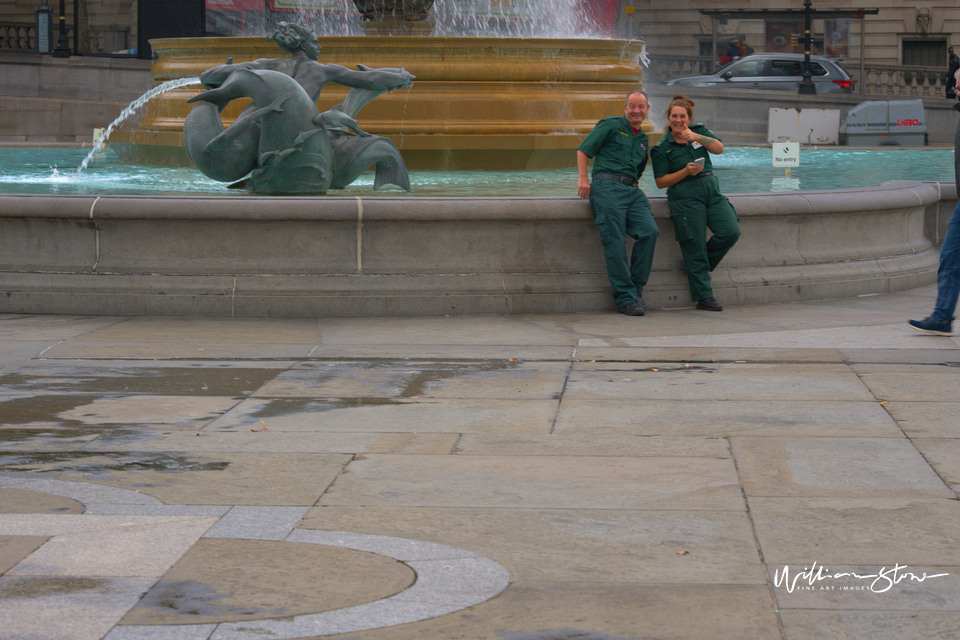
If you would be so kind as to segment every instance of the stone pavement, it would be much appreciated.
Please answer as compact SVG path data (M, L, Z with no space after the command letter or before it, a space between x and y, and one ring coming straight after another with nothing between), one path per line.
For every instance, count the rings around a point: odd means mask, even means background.
M655 311L640 319L611 314L317 320L0 316L0 636L6 640L248 640L329 637L362 640L759 640L960 638L960 339L916 334L904 322L933 308L933 286L897 294L820 302L728 308L722 314L690 310Z

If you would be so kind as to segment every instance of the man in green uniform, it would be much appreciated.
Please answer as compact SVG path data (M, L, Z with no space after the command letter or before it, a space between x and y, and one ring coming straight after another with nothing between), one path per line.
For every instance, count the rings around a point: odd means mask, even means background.
M647 198L636 184L646 165L649 145L647 136L640 128L649 110L648 97L637 90L626 97L623 116L613 116L602 119L578 148L578 196L589 200L600 235L604 253L607 272L619 312L630 316L643 316L646 310L641 293L650 275L658 230ZM625 243L628 235L635 241L628 264ZM588 158L593 158L592 180L587 179Z

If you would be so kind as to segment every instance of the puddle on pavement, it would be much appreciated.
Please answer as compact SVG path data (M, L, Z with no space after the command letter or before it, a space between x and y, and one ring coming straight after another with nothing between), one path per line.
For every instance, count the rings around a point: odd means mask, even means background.
M497 635L505 640L651 640L648 638L623 638L610 636L606 634L596 633L572 629L561 629L554 631L544 631L532 633L500 633Z
M332 399L300 398L275 398L269 399L255 411L250 413L249 417L259 419L275 418L293 414L310 413L320 413L348 408L359 407L406 405L411 403L407 401L388 398L356 397L358 398ZM234 429L235 425L224 428Z
M518 373L520 362L507 360L433 361L414 361L395 359L365 359L356 361L316 362L304 363L278 377L278 382L309 380L319 386L335 380L354 379L367 373L379 378L370 385L398 387L399 391L393 396L410 397L428 395L430 386L445 380L468 377L481 379L494 378L496 374L512 370Z
M86 475L98 475L110 472L151 471L161 473L179 473L203 471L222 471L231 464L226 461L201 461L196 458L153 453L58 452L0 452L0 472L36 472L78 473Z
M244 396L249 395L281 373L283 369L244 369L213 367L207 368L177 368L104 365L100 366L92 363L87 365L47 365L35 367L23 367L0 377L0 387L8 392L21 393L49 392L65 394L117 394Z
M28 577L23 578L11 577L0 584L0 599L17 599L40 598L69 595L92 591L100 591L109 585L109 580L92 578Z

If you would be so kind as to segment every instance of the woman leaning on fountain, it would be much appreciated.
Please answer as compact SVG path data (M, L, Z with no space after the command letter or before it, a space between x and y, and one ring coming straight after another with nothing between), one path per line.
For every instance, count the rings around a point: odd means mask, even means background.
M693 101L677 93L665 113L668 123L666 133L658 144L651 149L651 157L657 188L667 188L668 203L676 234L684 259L692 298L697 301L697 310L722 311L722 307L713 296L710 274L740 237L739 218L728 199L720 193L718 179L713 175L710 154L723 154L724 146L717 136L701 124L693 124ZM707 228L714 234L706 240Z

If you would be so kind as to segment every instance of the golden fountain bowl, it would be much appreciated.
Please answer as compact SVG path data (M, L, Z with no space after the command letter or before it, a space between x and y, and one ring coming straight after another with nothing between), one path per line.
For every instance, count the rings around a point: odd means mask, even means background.
M523 170L570 167L576 164L574 150L601 117L622 114L625 94L642 86L643 73L638 61L643 42L636 41L581 39L445 38L406 36L378 37L319 37L322 48L319 61L347 66L403 67L415 76L413 87L383 95L366 106L356 118L366 132L389 138L398 146L410 170L467 170L478 169ZM126 161L190 166L182 141L183 122L191 107L184 101L200 92L200 85L191 85L164 93L147 104L144 117L135 131L114 131L108 143ZM152 68L155 85L172 79L195 76L231 57L236 62L287 56L273 43L263 38L184 38L152 40L150 45L158 56ZM317 108L322 112L343 101L348 89L331 83L324 88ZM228 126L248 102L238 100L223 111L224 124ZM649 133L653 127L646 121L643 128Z

